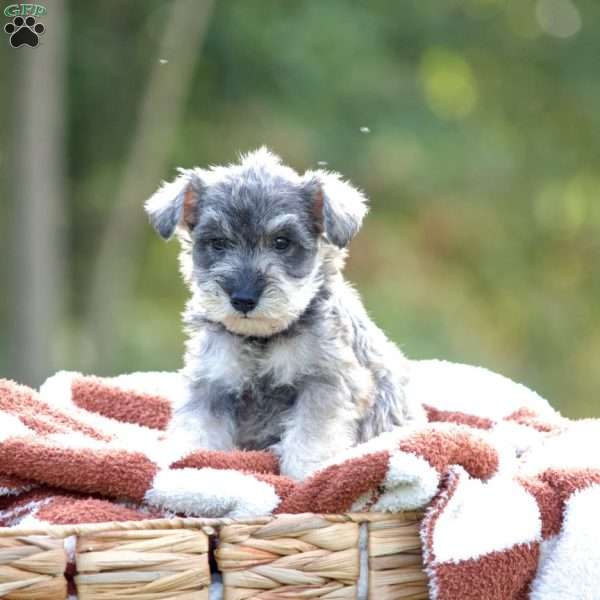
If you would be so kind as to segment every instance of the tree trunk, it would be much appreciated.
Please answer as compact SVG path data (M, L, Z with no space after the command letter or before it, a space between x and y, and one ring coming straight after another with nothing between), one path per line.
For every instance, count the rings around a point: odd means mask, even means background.
M167 165L177 124L181 116L212 8L212 0L180 0L172 3L172 8L143 100L129 155L125 165L123 178L117 192L114 207L109 218L93 274L87 322L96 352L95 368L109 371L120 369L114 359L123 331L120 326L124 322L125 312L130 303L133 290L134 265L139 256L141 235L147 223L143 210L143 202L158 185Z
M12 88L13 115L9 154L11 164L11 213L10 226L11 246L9 274L11 295L9 307L10 331L9 360L11 378L36 386L56 368L60 360L58 350L65 295L65 151L64 128L65 90L65 13L63 0L54 0L47 14L41 18L47 29L36 49L25 46L9 50L14 58L14 84Z

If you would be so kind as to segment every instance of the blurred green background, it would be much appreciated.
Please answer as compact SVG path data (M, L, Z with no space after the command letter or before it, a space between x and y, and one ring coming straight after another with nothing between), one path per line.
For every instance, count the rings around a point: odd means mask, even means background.
M47 0L46 31L38 48L11 48L2 32L0 63L2 71L0 178L2 201L0 207L0 374L35 385L59 367L101 374L180 367L183 343L179 317L187 295L177 271L177 243L162 243L146 223L142 202L177 167L234 161L238 153L266 143L299 171L326 163L366 191L373 206L365 227L353 243L347 273L360 291L371 315L411 358L436 357L483 365L532 386L569 416L600 415L600 305L600 76L599 3L576 0L454 0L449 2L225 0L165 0L83 2Z

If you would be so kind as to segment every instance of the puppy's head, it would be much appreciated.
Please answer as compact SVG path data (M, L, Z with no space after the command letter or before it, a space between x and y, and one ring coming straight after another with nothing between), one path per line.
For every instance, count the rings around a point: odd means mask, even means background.
M336 174L323 171L309 171L302 176L282 164L277 156L263 148L242 157L240 164L204 169L179 170L179 175L173 182L164 184L146 203L145 207L153 226L164 239L170 239L176 232L182 243L182 271L194 294L195 305L205 319L223 324L228 330L241 335L266 337L287 329L305 310L324 282L326 275L325 265L330 265L344 255L344 249L358 230L367 210L364 196Z

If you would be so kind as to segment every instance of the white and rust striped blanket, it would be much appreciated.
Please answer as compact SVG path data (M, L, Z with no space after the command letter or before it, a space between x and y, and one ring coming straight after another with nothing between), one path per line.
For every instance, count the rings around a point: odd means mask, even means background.
M182 382L177 374L149 373L102 378L62 372L50 378L39 391L0 379L0 527L134 520L179 514L209 517L239 517L279 513L426 510L421 534L432 599L600 599L600 424L597 420L570 421L559 416L539 396L519 385L481 369L430 361L415 364L411 387L427 407L430 423L420 428L401 428L341 454L336 460L302 483L278 475L277 459L268 452L220 452L191 448L165 434L172 414L183 396Z

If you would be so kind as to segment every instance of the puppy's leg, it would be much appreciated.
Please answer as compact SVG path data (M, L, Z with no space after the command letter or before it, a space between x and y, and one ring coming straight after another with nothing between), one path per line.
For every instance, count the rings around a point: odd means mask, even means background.
M383 368L375 373L376 388L375 401L361 420L359 442L365 442L384 432L390 431L399 426L425 424L427 420L424 408L420 402L406 393L408 378L402 371L402 364L399 360L396 372Z
M231 413L227 409L227 403L222 388L206 381L197 381L189 384L185 401L175 409L172 421L169 427L168 437L192 449L229 450L234 449L234 423Z
M296 403L290 414L287 426L281 441L274 449L279 454L281 473L299 480L303 480L342 451L353 446L357 442L358 420L357 407L353 401L351 391L344 382L328 383L314 381L305 385L299 393Z

